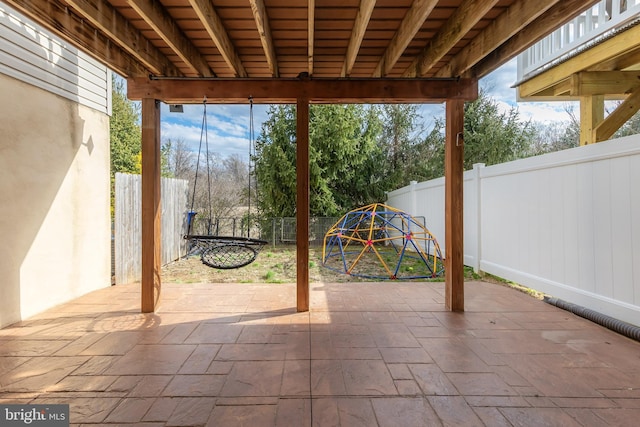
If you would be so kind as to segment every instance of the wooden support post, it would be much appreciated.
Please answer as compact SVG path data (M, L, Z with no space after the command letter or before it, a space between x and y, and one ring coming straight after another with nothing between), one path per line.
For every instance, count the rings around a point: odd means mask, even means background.
M161 170L160 129L160 114L159 101L147 98L142 100L142 221L142 265L141 292L141 311L145 313L154 312L160 296L161 284L160 278L161 266Z
M297 312L309 311L309 188L309 101L305 98L298 98L297 103L296 174L297 184L296 218L297 224L296 233L297 259Z
M463 168L464 152L463 135L464 113L464 100L447 100L446 105L445 173L445 244L446 248L445 261L445 306L452 311L464 311L464 286L463 231Z
M596 142L593 137L594 131L604 119L604 96L601 95L580 96L580 146L585 145L592 144Z

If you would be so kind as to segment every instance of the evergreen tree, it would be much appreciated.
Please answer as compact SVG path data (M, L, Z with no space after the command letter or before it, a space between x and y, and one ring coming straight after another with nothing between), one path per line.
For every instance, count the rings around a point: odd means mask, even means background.
M381 127L376 108L359 105L313 105L310 109L310 142L309 151L310 173L310 209L313 216L334 216L359 205L381 200L387 188L377 169L384 159L378 143ZM256 142L256 174L260 190L258 198L262 214L267 217L295 216L296 176L296 118L294 106L275 106L268 111L269 119L263 125L262 131Z
M139 106L126 98L126 94L124 86L124 80L113 75L112 80L112 114L110 118L110 165L111 191L111 214L114 215L115 203L115 173L119 172L126 173L139 173L141 158L141 130L139 125L140 119Z
M485 92L481 90L478 97L475 101L465 104L464 135L464 169L468 170L476 163L484 163L490 165L506 162L531 155L534 136L534 128L527 122L521 121L518 110L514 107L505 112L501 112L498 103ZM437 178L444 175L445 139L445 124L443 120L438 119L428 136L415 147L414 154L420 161L418 166L413 169L413 179L418 180Z
M417 106L412 104L387 104L382 107L383 113L383 129L381 141L380 140L381 147L386 154L386 158L383 171L385 179L391 188L396 188L408 184L412 178L409 175L413 159L415 140L415 135L420 133L417 125L419 116L417 110Z
M471 169L474 163L483 163L490 165L502 163L529 156L533 136L532 127L527 123L521 121L517 108L511 107L507 112L500 112L498 103L481 89L478 99L465 105L464 135L465 139L464 156L464 169Z
M258 197L258 203L262 214L266 217L290 217L295 215L296 179L296 173L295 166L296 162L295 139L296 130L295 107L288 105L271 106L268 112L269 119L263 124L261 133L256 140L255 174L259 184L260 191Z
M133 173L138 172L139 155L141 151L141 142L140 115L139 105L132 102L127 99L123 80L114 76L112 82L112 115L110 119L111 175L114 176L116 172Z

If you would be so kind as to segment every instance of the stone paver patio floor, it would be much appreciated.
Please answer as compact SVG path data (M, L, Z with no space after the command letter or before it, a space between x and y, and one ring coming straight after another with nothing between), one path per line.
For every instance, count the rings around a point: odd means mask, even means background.
M116 286L95 292L0 331L0 403L70 404L72 425L200 426L458 426L636 426L640 417L640 344L508 287L481 282L465 283L466 312L453 314L444 310L444 283L364 283L312 284L310 290L311 312L295 313L295 284L163 284L163 299L156 314L139 314L139 285Z

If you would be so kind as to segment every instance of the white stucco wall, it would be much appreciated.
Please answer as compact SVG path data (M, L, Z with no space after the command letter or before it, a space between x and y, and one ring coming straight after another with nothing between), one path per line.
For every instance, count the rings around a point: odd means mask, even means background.
M0 74L0 191L0 327L11 324L93 290L110 285L109 146L109 118L105 113L79 104L10 77Z

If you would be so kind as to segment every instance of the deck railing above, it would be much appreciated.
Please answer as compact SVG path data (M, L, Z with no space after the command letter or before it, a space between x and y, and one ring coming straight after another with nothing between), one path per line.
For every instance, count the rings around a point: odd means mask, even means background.
M640 18L640 0L603 0L578 16L529 48L518 56L518 83L570 56L582 48L612 35L618 30L636 19Z

